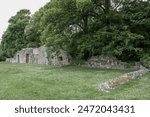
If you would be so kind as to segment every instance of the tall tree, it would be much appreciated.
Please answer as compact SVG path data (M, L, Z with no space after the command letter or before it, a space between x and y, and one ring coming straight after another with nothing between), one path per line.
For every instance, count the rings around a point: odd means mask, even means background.
M30 11L26 9L23 9L18 12L17 13L16 15L11 17L9 21L9 25L7 29L4 33L2 37L2 41L1 43L2 49L7 57L12 57L15 53L16 52L21 49L25 47L26 47L27 42L25 38L24 32L25 28L29 22L30 16Z
M25 28L25 32L24 33L27 43L26 47L38 47L42 45L42 42L40 36L41 38L41 33L43 29L44 31L44 28L41 24L41 19L43 15L44 14L42 9L44 8L42 8L34 14L31 18L29 23L28 24Z

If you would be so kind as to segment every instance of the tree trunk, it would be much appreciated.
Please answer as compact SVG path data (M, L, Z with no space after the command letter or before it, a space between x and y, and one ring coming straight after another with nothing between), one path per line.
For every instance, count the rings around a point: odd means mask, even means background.
M111 0L105 0L105 13L108 14L109 14L110 10L111 2Z
M88 33L88 16L87 15L83 17L83 29L84 33Z
M111 0L105 0L105 5L104 3L105 7L105 14L106 20L105 18L106 22L106 24L109 28L111 24L110 21L110 10L111 4Z

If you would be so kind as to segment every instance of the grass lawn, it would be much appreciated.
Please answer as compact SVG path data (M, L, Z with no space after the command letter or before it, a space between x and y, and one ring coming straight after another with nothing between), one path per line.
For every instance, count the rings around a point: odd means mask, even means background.
M116 70L95 69L93 68L84 68L72 66L64 67L58 67L42 65L36 65L18 64L0 63L0 99L3 100L28 100L36 100L34 99L43 100L48 100L79 99L93 99L91 100L100 99L150 99L150 73L147 74L141 78L137 80L131 81L113 90L109 93L105 93L98 90L97 88L97 84L116 77L130 71Z

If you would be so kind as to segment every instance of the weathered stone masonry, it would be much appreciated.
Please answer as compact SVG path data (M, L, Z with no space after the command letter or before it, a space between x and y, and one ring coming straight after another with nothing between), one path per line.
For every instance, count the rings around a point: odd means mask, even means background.
M7 62L16 63L20 63L35 64L45 64L58 65L62 66L65 65L69 65L71 62L71 58L67 53L67 52L61 49L59 49L51 53L47 53L46 48L45 46L42 46L38 48L25 48L18 52L16 54L13 58L7 58L6 60Z
M120 69L125 70L123 69L133 70L137 70L139 69L141 65L138 63L133 63L132 65L128 63L124 62L123 62L112 56L106 56L103 55L99 56L95 56L91 57L88 61L87 60L83 66L96 68L100 68L113 69Z
M147 68L141 67L141 69L133 72L130 72L114 79L112 79L103 83L102 83L98 85L98 89L100 89L101 91L108 92L112 90L110 89L113 89L122 84L124 84L131 80L133 80L139 78L139 77L144 75L145 74L149 72L149 70Z

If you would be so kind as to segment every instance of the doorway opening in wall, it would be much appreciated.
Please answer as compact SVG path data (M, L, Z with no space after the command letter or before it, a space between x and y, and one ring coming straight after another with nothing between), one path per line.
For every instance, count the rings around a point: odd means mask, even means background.
M26 63L29 63L29 54L26 54Z
M20 57L21 56L17 55L17 60L19 64L20 62Z

